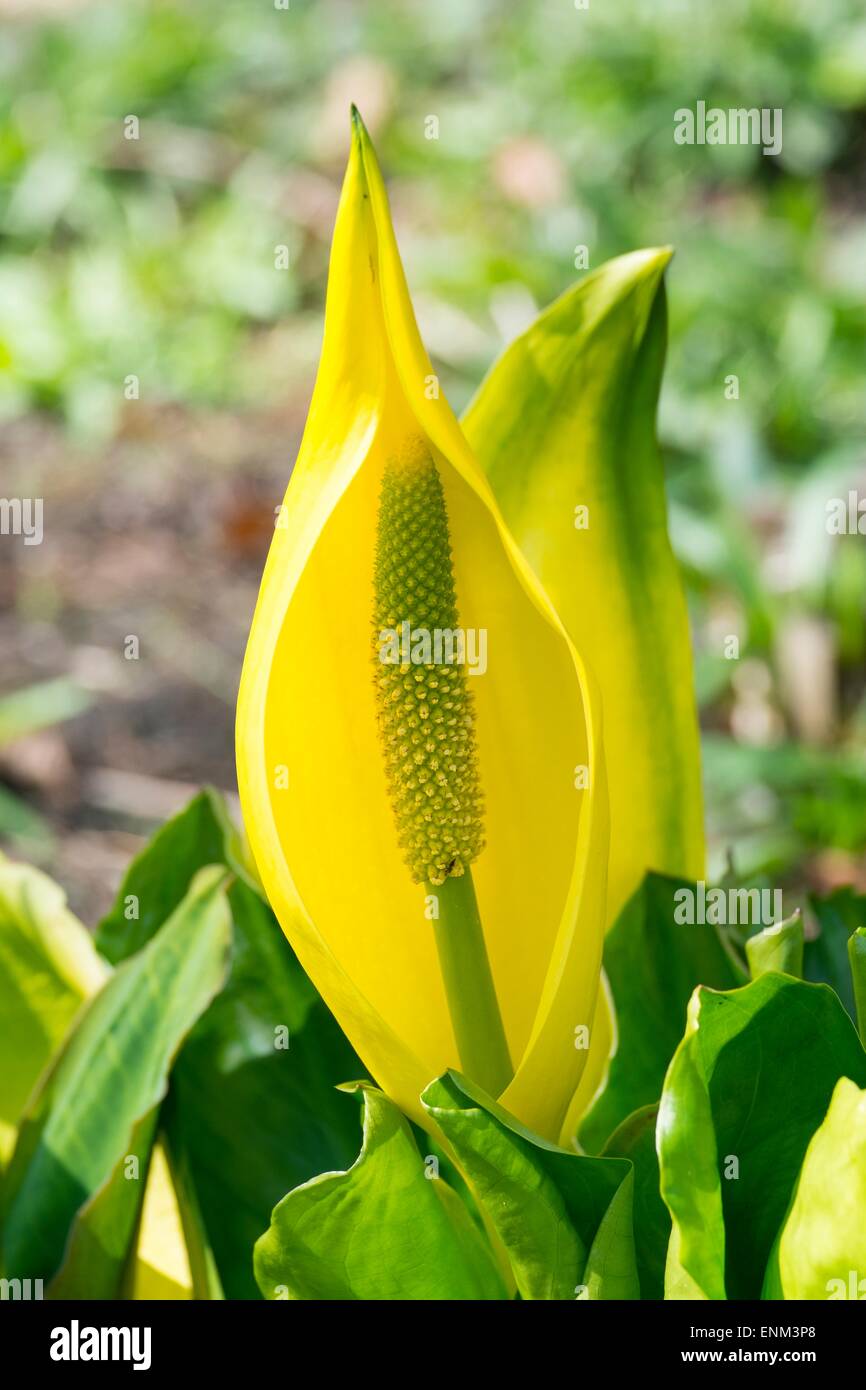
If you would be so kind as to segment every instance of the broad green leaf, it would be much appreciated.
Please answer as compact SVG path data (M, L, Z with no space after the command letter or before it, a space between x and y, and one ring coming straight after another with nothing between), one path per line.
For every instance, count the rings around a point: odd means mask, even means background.
M61 1269L50 1285L50 1298L124 1298L152 1300L222 1299L222 1290L194 1194L178 1180L184 1176L168 1161L163 1130L167 1100L137 1124L128 1148L109 1179L77 1213ZM144 1198L130 1200L129 1164L133 1156L137 1161Z
M120 1277L123 1241L115 1239L120 1224L131 1234L145 1184L124 1177L122 1163L138 1143L142 1157L148 1153L150 1118L165 1094L170 1067L184 1037L218 990L224 977L230 943L230 919L225 897L226 873L220 866L203 871L164 927L138 954L118 968L88 1006L52 1064L25 1115L4 1185L3 1257L7 1276L52 1278L60 1271L78 1214L96 1199L90 1234L101 1247L102 1276L96 1282L93 1241L73 1238L68 1248L100 1289ZM114 1211L114 1226L103 1221L108 1207Z
M636 1111L621 1124L607 1142L601 1156L624 1158L632 1163L634 1170L633 1216L635 1252L642 1299L663 1299L666 1254L671 1230L670 1216L659 1192L660 1175L655 1140L658 1106L648 1106Z
M801 912L797 911L788 919L768 926L746 940L745 947L752 980L760 975L773 971L801 978L803 973L804 936Z
M352 1108L333 1088L343 1081L363 1075L364 1069L302 970L273 915L244 872L236 832L217 793L203 792L156 835L131 866L111 911L100 926L99 940L107 954L117 960L146 941L179 899L193 873L210 859L224 863L236 873L228 892L233 924L232 964L228 980L183 1047L172 1074L172 1101L165 1115L172 1161L186 1175L181 1185L181 1214L188 1223L194 1210L203 1224L206 1248L212 1251L226 1297L258 1298L252 1267L252 1250L276 1203L292 1188L323 1171L349 1166L357 1154L357 1120ZM126 920L129 902L135 903L139 920Z
M255 1247L255 1273L262 1292L267 1299L314 1300L496 1300L507 1295L488 1242L475 1225L463 1203L441 1178L435 1177L416 1146L409 1124L383 1093L370 1086L360 1086L364 1104L363 1143L358 1159L348 1171L322 1174L289 1193L274 1209L270 1226Z
M184 897L194 874L203 866L224 863L235 875L244 876L244 870L235 855L236 833L230 823L221 797L214 790L206 789L195 796L186 807L159 830L130 864L113 906L97 927L96 944L101 954L114 964L128 958L149 941Z
M866 898L849 887L843 887L822 898L813 896L808 900L818 924L818 935L806 941L804 951L804 972L807 979L828 984L834 989L853 1018L856 1014L853 987L848 954L848 940L852 933L860 927L866 927Z
M660 1191L673 1220L665 1274L665 1299L725 1299L725 1228L712 1107L700 1058L695 1047L689 1045L700 1020L700 1008L707 991L697 989L689 1007L685 1037L670 1066L660 1104L656 1133L660 1172Z
M759 1298L765 1269L810 1140L823 1119L839 1076L848 1076L860 1086L866 1085L866 1056L847 1014L831 989L767 973L745 987L724 994L698 988L689 1006L687 1029L666 1077L657 1130L662 1194L673 1220L667 1296L742 1299Z
M85 998L103 984L110 970L99 957L85 928L68 910L62 890L36 869L0 858L0 1169L11 1155L21 1114L35 1083L70 1026Z
M843 1076L835 1088L826 1117L809 1144L791 1207L772 1258L765 1287L765 1297L817 1300L866 1298L866 1092Z
M687 920L698 912L687 913L682 905L695 902L695 885L650 873L628 903L605 940L604 963L615 1005L617 1040L606 1083L580 1127L580 1141L592 1153L600 1149L613 1130L635 1110L658 1101L668 1065L682 1037L688 1003L694 989L701 984L718 989L734 988L745 981L714 925Z
M41 873L26 866L0 860L0 1103L3 1107L2 1134L6 1158L12 1154L19 1119L32 1088L69 1031L86 998L102 986L112 971L95 950L89 933L66 908L62 890ZM186 1255L177 1236L172 1187L158 1143L152 1153L136 1261L131 1265L137 1296L187 1297ZM98 1239L89 1240L89 1223L99 1224L102 1201L109 1237L117 1241L121 1229L111 1212L111 1182L78 1215L73 1235L78 1247L77 1260L86 1257L88 1248L94 1255L93 1279L102 1274Z
M80 1207L72 1224L61 1267L50 1283L49 1294L52 1299L108 1299L119 1296L124 1269L127 1265L136 1263L130 1256L147 1186L160 1108L155 1105L135 1126L125 1151L121 1154L109 1176ZM128 1178L133 1160L136 1165L134 1179Z
M643 250L608 262L555 302L501 355L461 422L514 536L550 595L574 642L601 685L611 816L609 917L612 922L648 870L700 878L704 872L703 818L691 653L684 593L668 538L663 473L655 435L655 417L666 343L666 314L662 277L671 254L667 249Z
M637 1279L631 1223L631 1186L619 1197L632 1171L627 1163L614 1159L592 1158L564 1150L536 1136L466 1080L450 1073L431 1084L422 1095L422 1105L449 1143L509 1257L518 1290L524 1300L573 1300L584 1285L593 1299L637 1297Z
M325 1170L349 1166L357 1154L357 1118L335 1086L365 1073L362 1065L302 971L268 907L243 884L234 883L229 895L234 925L234 953L231 973L226 985L184 1047L171 1080L176 1100L170 1111L169 1139L184 1156L227 1297L257 1297L250 1254L275 1205L287 1190Z

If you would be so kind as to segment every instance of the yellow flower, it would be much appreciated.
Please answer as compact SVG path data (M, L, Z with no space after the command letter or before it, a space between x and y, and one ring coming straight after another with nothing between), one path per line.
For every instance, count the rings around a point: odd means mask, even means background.
M548 598L508 531L482 471L439 387L416 326L375 155L358 116L353 117L353 140L332 246L322 357L302 445L275 531L250 635L238 702L237 749L241 801L249 840L265 890L298 957L375 1079L405 1111L422 1121L419 1093L433 1077L462 1063L436 944L438 893L473 880L513 1075L499 1098L513 1114L541 1134L556 1139L588 1061L582 1030L592 1024L599 988L608 848L608 815L598 699L593 683ZM393 757L394 733L371 662L371 626L387 609L387 577L376 568L380 527L412 526L414 513L387 502L386 478L423 459L421 486L441 486L447 528L433 537L431 591L449 611L451 580L461 629L486 641L486 670L461 668L456 692L433 688L457 728L472 728L466 743L448 753L451 781L439 779L443 801L463 809L459 831L447 807L431 832L413 819L411 797L428 794ZM414 678L403 651L396 668ZM425 697L421 702L431 719L438 707ZM436 780L441 762L421 767Z

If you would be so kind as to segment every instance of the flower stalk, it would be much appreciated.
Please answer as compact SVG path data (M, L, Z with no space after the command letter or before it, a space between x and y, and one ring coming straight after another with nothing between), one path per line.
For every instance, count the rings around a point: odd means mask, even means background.
M513 1071L486 947L471 871L467 869L462 876L448 878L438 887L428 885L428 892L437 898L438 916L433 918L438 956L455 1038L464 1071L493 1097L500 1095L512 1079Z

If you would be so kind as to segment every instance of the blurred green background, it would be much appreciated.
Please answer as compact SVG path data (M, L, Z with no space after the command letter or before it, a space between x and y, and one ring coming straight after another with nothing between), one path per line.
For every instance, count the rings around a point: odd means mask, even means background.
M389 176L395 219L423 333L452 404L460 410L500 348L576 278L575 248L587 246L590 266L639 246L672 242L669 363L660 417L675 546L682 562L694 621L713 869L720 873L732 848L737 871L797 889L866 882L865 538L827 534L826 500L866 486L866 22L861 0L734 0L722 7L691 0L510 3L506 0L289 0L90 4L66 0L0 0L0 454L4 495L44 497L44 544L0 546L1 691L18 693L0 704L0 827L15 849L50 866L88 916L104 905L139 838L203 779L232 788L232 713L239 663L273 515L299 438L317 361L329 240L347 146L349 101L359 104ZM783 108L783 151L774 159L752 146L680 147L673 142L674 111L704 98L710 106ZM739 660L724 659L728 636L739 637ZM435 114L440 138L425 138Z

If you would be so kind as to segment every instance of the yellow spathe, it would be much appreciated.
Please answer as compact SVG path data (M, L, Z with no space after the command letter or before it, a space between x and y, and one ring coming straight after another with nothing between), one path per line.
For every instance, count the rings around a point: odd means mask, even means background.
M267 895L303 965L376 1080L407 1112L422 1121L419 1091L446 1068L459 1065L422 886L413 884L400 853L388 798L369 658L372 574L379 489L384 463L420 436L438 466L448 511L461 626L487 630L488 670L473 682L487 847L472 867L494 978L516 1075L500 1100L538 1133L557 1139L588 1054L574 1047L575 1028L593 1020L601 960L609 831L599 709L594 685L541 587L517 549L456 419L441 394L416 328L377 161L358 118L333 240L321 362L306 429L267 562L247 650L238 703L237 742L239 784L248 839ZM590 768L590 787L575 786L582 766Z
M176 1194L169 1166L162 1143L157 1140L151 1156L141 1217L139 1239L131 1281L131 1298L138 1300L187 1300L193 1298L193 1282Z

